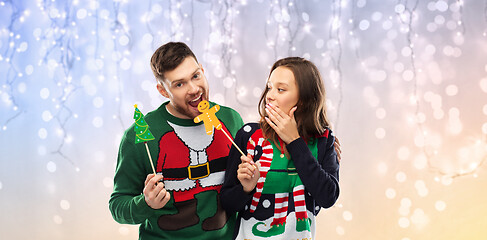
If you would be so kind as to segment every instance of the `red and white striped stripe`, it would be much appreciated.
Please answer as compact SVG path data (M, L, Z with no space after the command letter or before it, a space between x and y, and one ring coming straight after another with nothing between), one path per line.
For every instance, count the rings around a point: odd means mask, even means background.
M308 218L306 207L305 196L304 185L299 185L293 188L293 196L295 208L296 216L297 219L304 219Z
M288 208L288 203L289 193L277 193L276 192L275 197L274 218L271 224L271 226L276 225L281 225L285 223L286 221L287 214Z
M259 160L261 166L259 170L260 176L257 182L256 188L256 192L253 196L250 208L250 212L253 213L255 210L260 200L262 194L263 188L267 173L269 170L271 165L273 153L273 149L271 144L267 141L264 138L260 132L256 134L254 133L250 139L247 145L247 151L253 159L256 146L261 146L263 152L261 157ZM261 131L260 129L257 131Z

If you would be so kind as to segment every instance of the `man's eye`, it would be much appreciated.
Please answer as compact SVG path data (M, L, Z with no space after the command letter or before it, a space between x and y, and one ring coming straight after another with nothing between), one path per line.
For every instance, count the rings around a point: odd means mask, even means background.
M181 83L179 83L174 86L179 87L180 87L184 84Z
M284 89L280 88L278 88L279 93L280 92L285 91Z
M196 79L200 78L200 73L198 73L194 75L193 78Z

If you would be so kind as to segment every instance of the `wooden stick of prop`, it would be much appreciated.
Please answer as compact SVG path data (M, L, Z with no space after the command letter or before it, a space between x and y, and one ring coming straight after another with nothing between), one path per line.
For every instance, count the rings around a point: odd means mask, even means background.
M235 143L229 135L228 137L228 135L224 129L222 128L220 129L232 143L243 156L246 156L242 151Z
M147 142L144 142L147 152L147 154L148 154L152 169L154 173L155 176L156 174L155 168L151 157L151 154L150 154Z

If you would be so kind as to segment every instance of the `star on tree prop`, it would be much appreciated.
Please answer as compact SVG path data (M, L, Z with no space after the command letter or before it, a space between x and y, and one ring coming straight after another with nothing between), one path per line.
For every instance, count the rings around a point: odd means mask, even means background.
M134 116L135 123L134 130L136 134L135 143L139 143L143 142L145 145L146 149L150 162L151 166L153 170L154 174L156 174L155 168L152 160L148 146L147 141L153 140L155 139L151 132L150 132L148 124L144 121L144 116L139 109L138 109L136 104L134 105L135 109Z

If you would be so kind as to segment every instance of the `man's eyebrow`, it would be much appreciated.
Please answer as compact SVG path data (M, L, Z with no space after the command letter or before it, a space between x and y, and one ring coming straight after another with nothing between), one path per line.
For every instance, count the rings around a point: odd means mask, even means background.
M193 72L192 76L193 75L200 71L202 69L199 67Z
M172 85L178 83L182 82L183 81L185 80L183 79L177 79L179 80L175 80L171 82Z
M171 82L171 85L175 84L173 83L178 83L186 80L183 78L180 79L177 79ZM196 67L198 68L191 74L189 78L192 78L194 74L195 74L202 69L200 67Z

